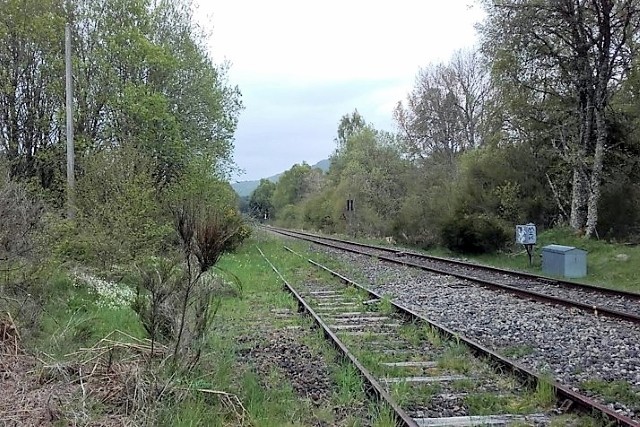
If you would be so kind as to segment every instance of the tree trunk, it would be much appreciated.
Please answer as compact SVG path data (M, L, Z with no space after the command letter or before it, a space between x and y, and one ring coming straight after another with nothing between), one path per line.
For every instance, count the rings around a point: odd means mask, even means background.
M596 143L593 163L591 173L590 187L588 203L588 208L585 235L586 238L591 237L596 233L596 229L598 218L598 208L601 192L600 190L605 151L605 144L607 137L607 133L604 107L596 109L595 115L596 123Z
M570 226L575 230L580 230L584 228L586 220L586 212L588 197L587 181L584 174L582 162L578 160L574 165L573 170L572 195L570 221Z

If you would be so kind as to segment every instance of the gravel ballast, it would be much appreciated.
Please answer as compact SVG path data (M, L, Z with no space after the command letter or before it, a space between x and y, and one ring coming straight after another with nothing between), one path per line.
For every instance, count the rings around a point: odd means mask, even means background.
M364 256L313 245L313 250L330 254L349 264L354 271L358 271L370 282L362 284L377 292L387 295L394 301L489 347L540 373L549 372L557 381L589 395L581 386L585 380L600 380L606 382L617 380L627 382L638 396L640 392L640 327L629 322L614 320L563 307L521 299L509 294L487 289L461 279L386 263ZM625 404L599 396L594 396L600 401L629 417L639 420L640 412L639 398Z

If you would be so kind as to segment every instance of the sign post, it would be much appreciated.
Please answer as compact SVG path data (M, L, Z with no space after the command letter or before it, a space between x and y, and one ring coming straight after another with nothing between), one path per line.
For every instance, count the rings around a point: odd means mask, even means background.
M516 243L521 244L524 246L527 252L529 260L529 265L532 266L532 258L533 248L536 243L537 236L536 231L536 227L533 223L529 223L525 225L516 225Z
M354 204L354 200L352 199L347 199L346 208L347 232L347 233L351 235L353 231L353 226ZM354 235L355 237L355 232Z

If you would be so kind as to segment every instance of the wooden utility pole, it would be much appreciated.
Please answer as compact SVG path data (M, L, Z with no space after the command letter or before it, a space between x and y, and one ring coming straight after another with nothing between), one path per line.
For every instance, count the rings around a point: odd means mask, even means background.
M75 187L74 164L74 145L73 122L73 95L72 72L71 37L71 32L69 24L65 25L65 53L66 75L66 128L67 150L67 217L72 220L75 216Z

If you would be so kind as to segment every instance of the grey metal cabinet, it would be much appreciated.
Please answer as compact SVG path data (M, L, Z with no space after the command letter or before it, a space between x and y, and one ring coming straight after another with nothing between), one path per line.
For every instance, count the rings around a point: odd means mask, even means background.
M547 245L542 248L542 269L544 274L569 278L578 278L586 276L587 272L587 252L583 250L570 246L554 245Z

